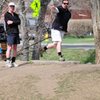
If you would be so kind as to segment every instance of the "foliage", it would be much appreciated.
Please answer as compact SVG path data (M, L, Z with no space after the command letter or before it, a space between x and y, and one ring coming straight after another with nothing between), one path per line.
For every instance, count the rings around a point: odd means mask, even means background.
M95 55L96 57L95 52L95 50L91 50L93 49L87 51L87 53L86 58L82 60L84 61L81 62L86 63L93 63L94 65L95 61Z
M64 49L64 47L62 51L63 51L64 58L65 56L66 61L80 61L80 63L85 63L83 64L90 63L95 63L95 50L86 50L88 51L81 49ZM44 54L42 58L40 59L43 60L59 60L59 57L57 55L55 50L54 49L50 49L52 50L49 50L45 53Z

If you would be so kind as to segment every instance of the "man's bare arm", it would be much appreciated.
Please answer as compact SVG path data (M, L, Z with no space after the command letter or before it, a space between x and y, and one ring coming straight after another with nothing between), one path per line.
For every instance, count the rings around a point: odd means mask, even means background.
M50 5L49 8L54 12L59 13L59 11L57 7L53 5Z

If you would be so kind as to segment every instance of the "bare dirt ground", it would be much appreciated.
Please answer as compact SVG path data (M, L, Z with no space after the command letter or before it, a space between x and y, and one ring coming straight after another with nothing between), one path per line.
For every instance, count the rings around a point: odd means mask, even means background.
M20 66L16 68L8 68L4 66L4 62L0 62L0 100L100 100L100 65L96 65L86 64L88 65L82 64L72 64L65 62L55 62L57 63L51 62L47 63L45 62L43 63L39 62L35 63L35 62L30 63L22 62L18 62Z

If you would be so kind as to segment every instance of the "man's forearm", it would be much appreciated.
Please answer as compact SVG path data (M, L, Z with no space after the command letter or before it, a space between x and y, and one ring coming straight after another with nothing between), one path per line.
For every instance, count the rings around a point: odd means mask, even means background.
M59 11L57 7L53 5L51 5L50 8L53 12L59 13Z

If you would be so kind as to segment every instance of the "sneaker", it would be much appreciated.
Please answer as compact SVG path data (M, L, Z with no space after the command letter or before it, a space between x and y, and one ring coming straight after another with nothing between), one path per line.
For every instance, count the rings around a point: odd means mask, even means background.
M12 65L11 61L7 60L6 63L6 65L9 69L10 67L11 69Z
M15 67L19 67L18 66L15 62L11 64L13 65L11 66Z
M62 56L61 58L60 56L59 61L65 61L65 60Z

